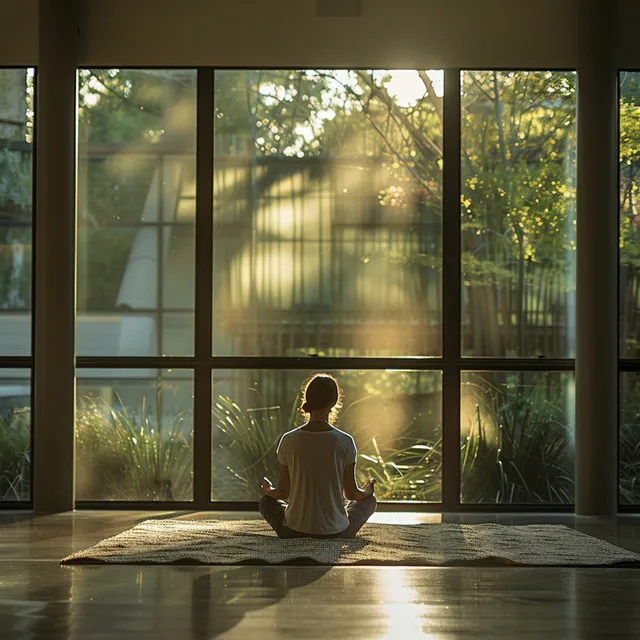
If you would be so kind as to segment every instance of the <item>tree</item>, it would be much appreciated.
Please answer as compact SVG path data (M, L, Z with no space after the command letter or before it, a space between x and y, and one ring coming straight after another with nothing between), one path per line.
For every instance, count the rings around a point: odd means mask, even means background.
M640 84L638 74L631 72L621 73L620 110L620 230L619 245L620 267L620 299L622 355L636 357L640 343L640 326L638 322L638 293L640 258L640 235L637 197L640 186L638 179L640 166Z
M465 285L465 352L480 355L570 355L570 327L565 327L573 288L574 217L575 74L562 72L465 72L463 84L462 213L463 278ZM231 189L216 191L216 219L241 225L243 240L226 242L218 256L228 263L248 240L260 199L280 180L316 160L316 171L327 171L322 159L341 159L342 179L351 172L366 172L374 198L364 206L368 223L390 219L379 212L389 207L417 227L422 224L441 225L442 119L442 95L434 90L434 74L423 70L413 72L422 89L403 102L392 90L396 72L303 70L218 71L215 87L216 166L235 159L240 169ZM85 72L80 96L86 96L80 120L88 122L92 144L122 142L145 133L150 142L164 138L158 88L166 82L168 95L185 90L178 79L162 77L165 72L113 71ZM419 271L418 299L432 294L442 262L440 233L420 236L422 246L409 252L386 250L361 255L362 260L400 262ZM108 183L106 194L94 179L92 215L108 217L120 195ZM140 189L127 192L128 202L143 198L145 178L129 171L118 179L134 181ZM134 216L139 204L125 209ZM336 191L336 202L346 199Z

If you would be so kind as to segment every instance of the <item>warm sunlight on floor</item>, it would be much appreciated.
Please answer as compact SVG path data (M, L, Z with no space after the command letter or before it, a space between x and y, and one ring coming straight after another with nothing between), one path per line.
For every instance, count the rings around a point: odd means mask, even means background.
M442 520L442 514L438 513L423 513L401 512L376 512L368 521L372 523L387 524L410 525L424 523L440 523Z

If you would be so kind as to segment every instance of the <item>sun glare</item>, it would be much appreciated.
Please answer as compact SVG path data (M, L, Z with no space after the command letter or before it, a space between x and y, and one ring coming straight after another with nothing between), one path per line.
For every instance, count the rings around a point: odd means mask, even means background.
M395 98L397 104L401 107L407 107L414 106L420 98L424 97L427 93L425 85L417 70L395 70L393 71L378 71L374 73L374 77L391 77L385 84L385 86L391 96ZM436 96L442 97L444 88L444 75L442 70L428 70L426 73L433 86Z

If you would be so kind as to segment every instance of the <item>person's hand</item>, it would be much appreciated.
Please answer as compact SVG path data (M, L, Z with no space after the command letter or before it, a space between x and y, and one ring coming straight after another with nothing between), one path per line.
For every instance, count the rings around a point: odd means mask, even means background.
M369 479L363 486L362 490L369 496L374 494L375 483L375 479Z
M264 476L261 486L262 490L265 495L269 495L273 490L273 487L270 481L265 477Z

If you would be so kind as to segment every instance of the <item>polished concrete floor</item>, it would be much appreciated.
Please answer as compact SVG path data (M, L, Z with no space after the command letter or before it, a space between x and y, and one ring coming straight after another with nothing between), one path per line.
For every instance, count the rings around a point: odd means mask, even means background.
M351 567L60 566L60 558L151 517L213 517L212 513L92 512L40 516L29 513L0 512L0 639L65 638L82 640L132 638L142 639L221 638L260 639L281 638L364 639L461 638L488 639L555 638L640 639L640 569L626 568L569 569L565 568L467 567L435 568ZM536 515L492 515L443 516L448 521L490 521L516 525L533 522L561 522L640 553L640 519L632 516L606 520ZM376 513L374 521L404 523L441 520L440 514ZM243 518L258 514L218 513L214 517Z

